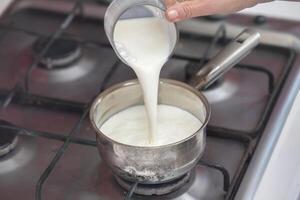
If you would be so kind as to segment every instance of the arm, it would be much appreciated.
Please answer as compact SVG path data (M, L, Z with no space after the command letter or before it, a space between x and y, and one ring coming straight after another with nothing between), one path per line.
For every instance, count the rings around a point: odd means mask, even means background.
M167 18L171 21L178 21L193 17L209 15L218 14L225 14L234 12L250 7L252 7L259 3L264 3L272 0L164 0L168 8L166 14Z

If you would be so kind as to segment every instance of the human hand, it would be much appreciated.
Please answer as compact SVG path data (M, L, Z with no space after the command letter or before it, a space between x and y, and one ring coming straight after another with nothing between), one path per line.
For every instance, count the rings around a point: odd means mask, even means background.
M254 6L259 3L270 1L271 0L164 0L167 7L166 16L169 21L178 21L186 19L193 17L210 15L217 14L226 14L234 12L250 7Z

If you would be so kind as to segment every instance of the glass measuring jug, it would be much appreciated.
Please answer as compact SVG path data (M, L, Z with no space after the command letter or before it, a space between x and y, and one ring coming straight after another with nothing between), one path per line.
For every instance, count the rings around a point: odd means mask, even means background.
M115 42L114 37L114 32L116 24L120 20L126 19L149 18L153 17L154 18L159 18L165 20L165 29L167 30L169 38L169 55L172 55L178 38L178 32L176 27L174 23L168 22L165 16L165 12L166 8L162 0L114 0L107 9L104 20L104 25L105 31L110 43L114 50L116 54L124 63L129 64L124 56L125 55L121 55L118 49L118 43Z

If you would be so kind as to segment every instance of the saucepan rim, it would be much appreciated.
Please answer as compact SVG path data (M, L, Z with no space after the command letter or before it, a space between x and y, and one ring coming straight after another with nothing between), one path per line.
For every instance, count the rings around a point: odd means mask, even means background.
M179 141L172 143L164 145L156 146L136 146L122 143L114 140L104 134L96 124L95 119L95 112L97 107L103 100L107 95L117 90L121 89L125 87L129 87L135 85L139 85L138 79L134 79L117 84L108 88L98 95L91 106L90 113L89 117L93 127L96 131L97 135L98 136L102 137L111 142L115 144L119 145L130 148L129 147L137 149L159 149L172 147L183 143L189 140L197 135L200 131L206 127L210 118L211 112L211 108L209 103L206 97L199 91L189 85L185 84L185 83L173 80L167 79L160 79L160 85L163 84L168 84L178 86L183 88L195 94L202 102L205 108L206 114L205 119L201 127L190 136Z

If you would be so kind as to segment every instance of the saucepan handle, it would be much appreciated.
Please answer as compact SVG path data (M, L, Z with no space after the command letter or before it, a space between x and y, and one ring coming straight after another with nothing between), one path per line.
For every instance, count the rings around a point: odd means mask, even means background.
M257 31L250 29L246 29L236 37L236 38L211 60L193 77L190 83L194 87L199 90L203 89L209 86L221 76L229 70L239 62L251 52L259 43L260 35Z

